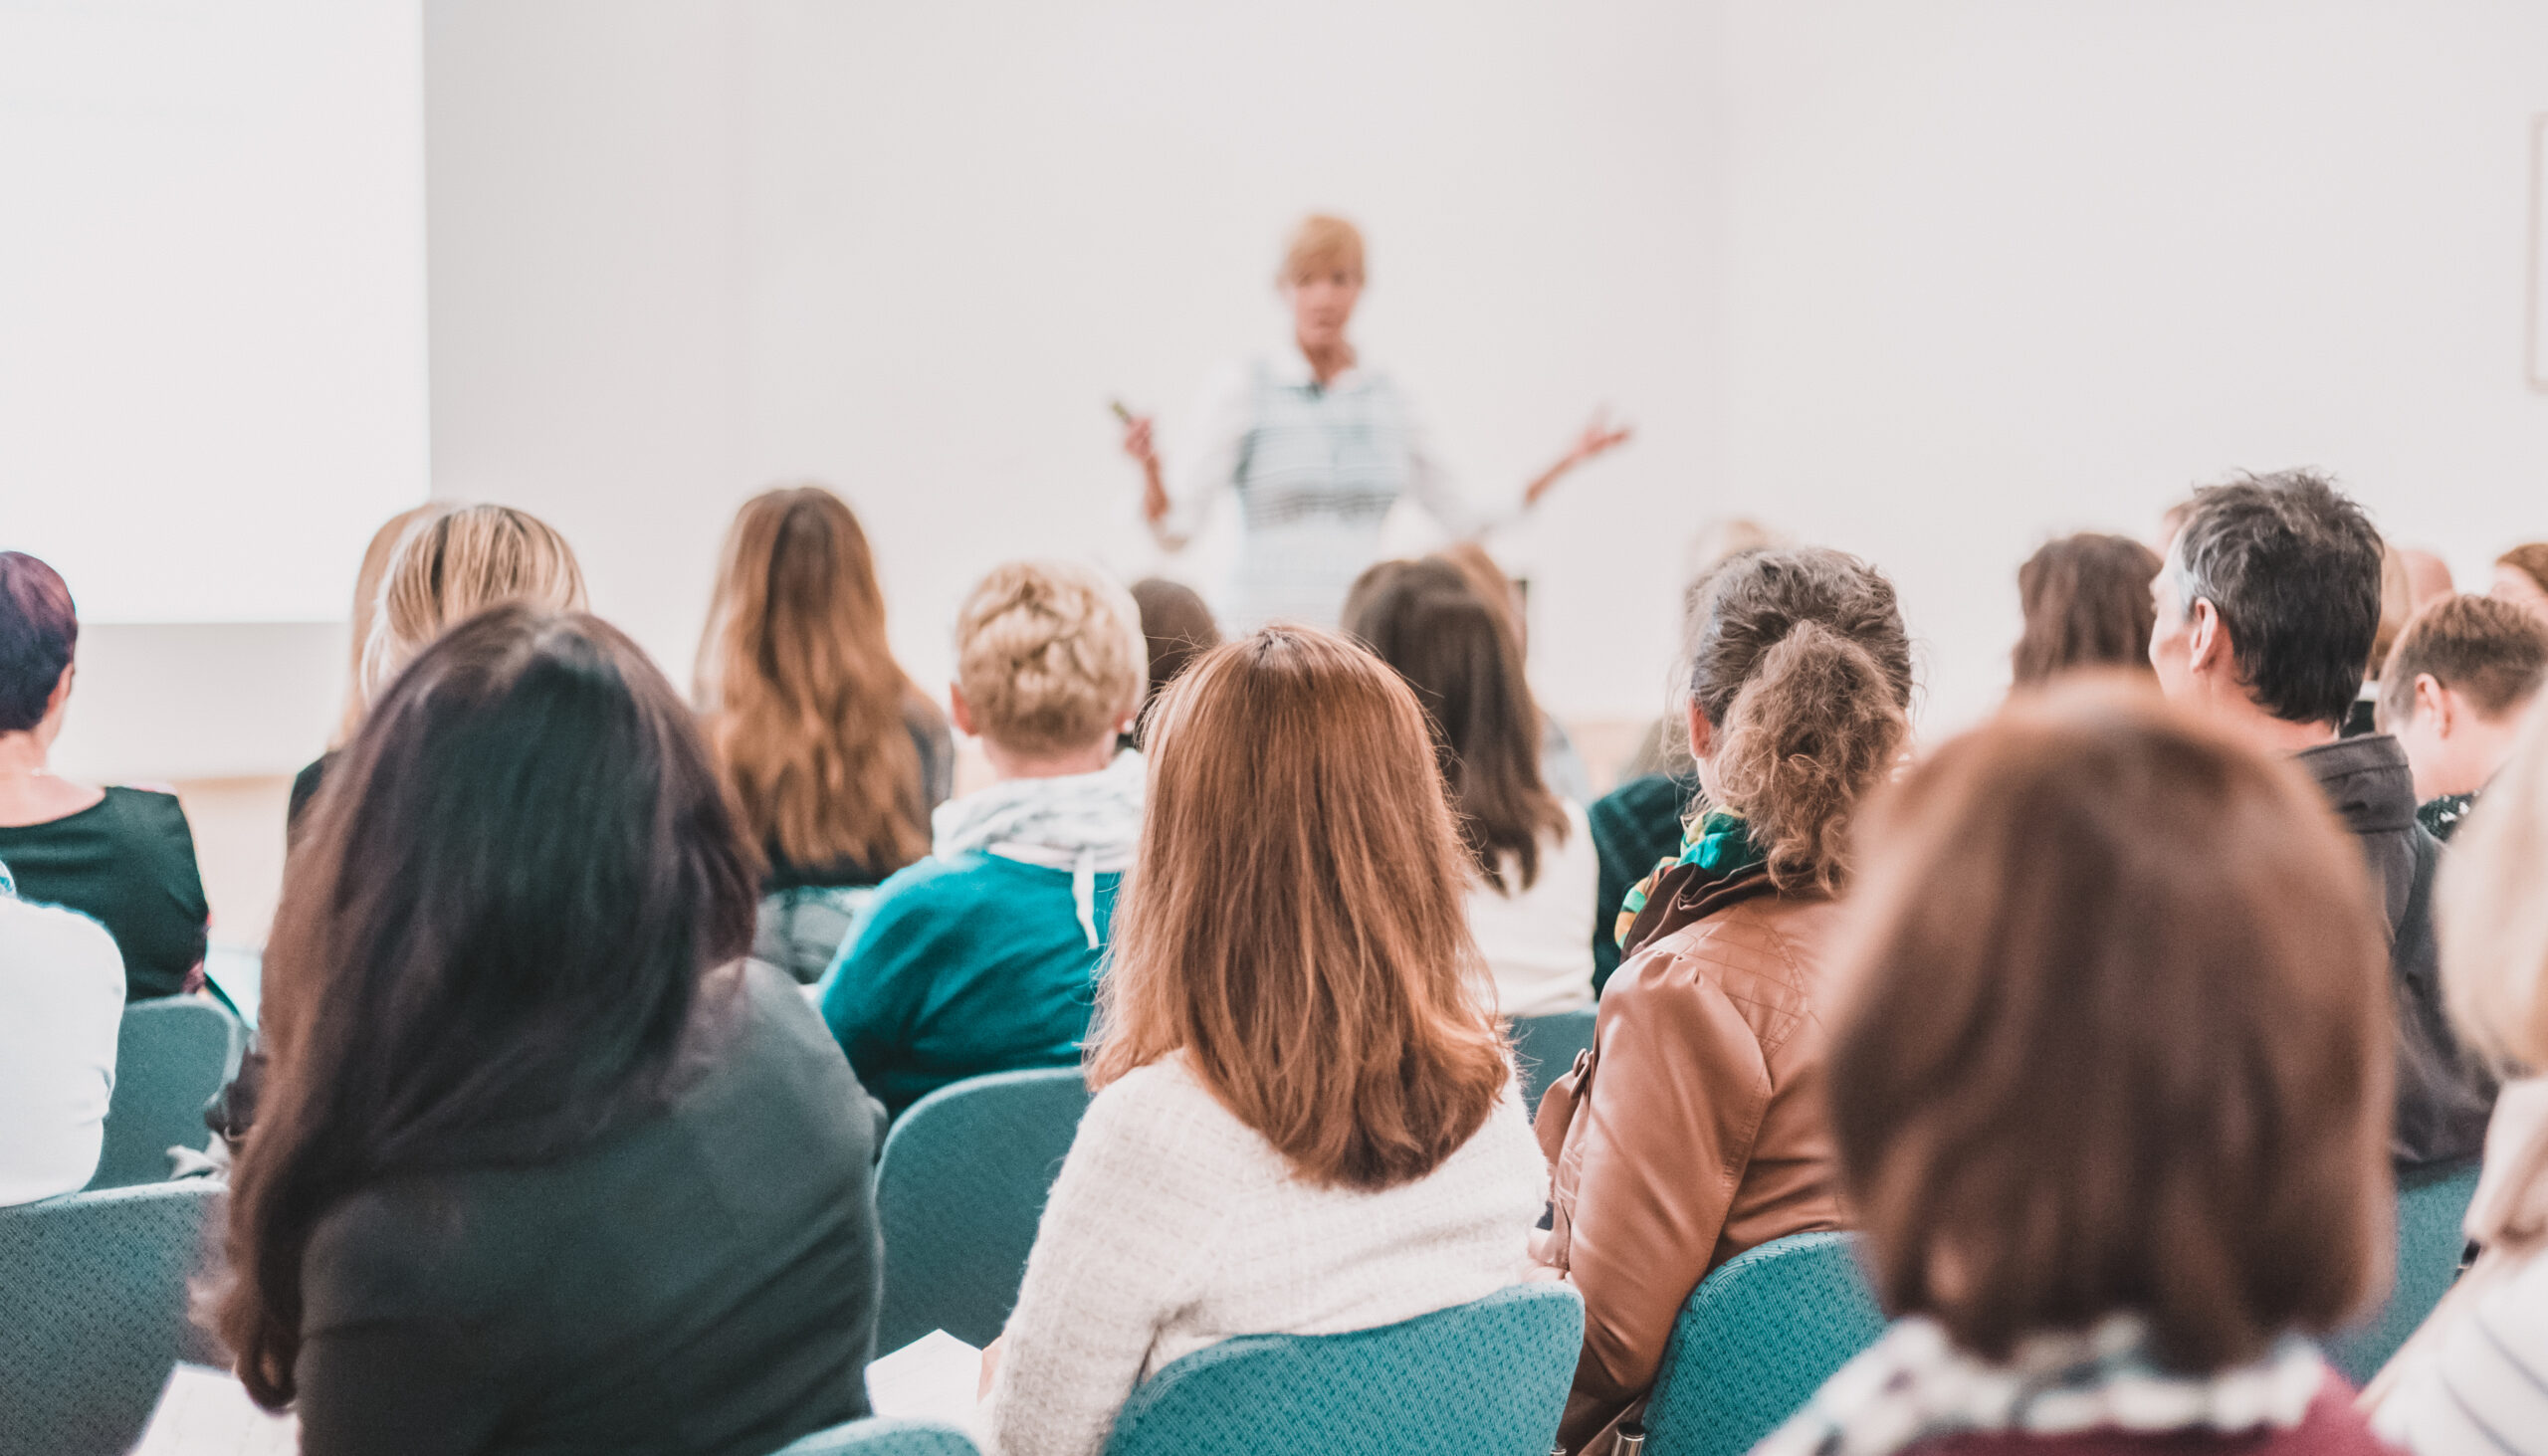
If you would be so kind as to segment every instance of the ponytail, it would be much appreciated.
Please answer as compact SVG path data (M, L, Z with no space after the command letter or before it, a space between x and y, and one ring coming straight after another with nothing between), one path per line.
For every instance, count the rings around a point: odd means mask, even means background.
M1859 799L1888 774L1907 740L1912 678L1909 644L1892 586L1874 566L1826 547L1748 552L1727 562L1692 605L1687 650L1690 698L1719 735L1711 757L1726 808L1744 816L1774 885L1783 893L1834 893L1847 881L1847 830Z
M1767 652L1734 701L1715 762L1729 806L1744 815L1774 883L1782 892L1837 892L1847 877L1847 830L1850 814L1865 792L1884 778L1908 734L1907 719L1873 654L1818 623L1800 622Z

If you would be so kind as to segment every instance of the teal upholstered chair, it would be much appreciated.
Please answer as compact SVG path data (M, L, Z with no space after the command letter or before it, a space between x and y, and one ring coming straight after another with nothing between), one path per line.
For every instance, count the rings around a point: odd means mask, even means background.
M1570 1071L1579 1053L1592 1047L1595 1022L1595 1009L1588 1007L1579 1010L1535 1017L1514 1018L1511 1036L1526 1110L1536 1117L1540 1097L1550 1083Z
M978 1456L977 1447L960 1428L941 1422L868 1417L811 1434L781 1449L775 1456Z
M1776 1240L1741 1254L1712 1273L1693 1294L1676 1321L1645 1415L1648 1456L1741 1456L1805 1404L1827 1378L1883 1335L1887 1322L1854 1256L1851 1235L1810 1232Z
M204 1106L235 1068L243 1039L237 1019L213 1001L191 995L140 1002L125 1009L119 1029L115 1080L105 1127L101 1162L88 1187L100 1189L165 1181L171 1174L169 1147L205 1148L211 1136L202 1118Z
M218 1362L217 1352L186 1318L187 1281L197 1267L208 1210L223 1188L205 1179L72 1194L0 1210L0 1456L120 1456L136 1441L175 1362L181 1358Z
M906 1111L886 1139L877 1175L876 1196L884 1257L876 1351L890 1352L940 1328L976 1347L996 1339L1014 1302L1045 1201L1089 1099L1082 1076L1076 1068L996 1074L969 1079L932 1093Z
M2357 1386L2367 1382L2429 1315L2456 1278L2465 1240L2462 1223L2476 1186L2478 1167L2473 1164L2403 1174L2400 1179L2395 1277L2391 1295L2379 1313L2364 1325L2331 1338L2326 1344L2329 1361Z
M1551 1449L1580 1352L1584 1306L1570 1286L1551 1282L1514 1286L1481 1300L1374 1330L1319 1337L1255 1336L1229 1340L1173 1361L1135 1389L1117 1418L1106 1456L1380 1456L1383 1453L1459 1452L1466 1456L1545 1456Z

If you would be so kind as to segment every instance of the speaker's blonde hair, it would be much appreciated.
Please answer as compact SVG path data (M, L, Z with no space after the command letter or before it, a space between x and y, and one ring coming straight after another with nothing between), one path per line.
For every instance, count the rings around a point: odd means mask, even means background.
M1140 628L1138 608L1124 589L1094 569L1065 562L1032 560L1003 563L976 585L960 607L957 628L957 682L981 735L1012 751L1037 755L1083 748L1109 735L1140 706L1145 688L1147 645Z
M1366 251L1363 235L1351 221L1333 215L1313 214L1300 221L1289 241L1278 282L1295 285L1337 271L1349 275L1358 285L1366 280Z
M528 513L499 505L479 505L430 511L399 535L382 575L378 601L363 651L361 679L366 703L446 629L494 605L517 601L554 611L584 611L586 591L577 560L561 534Z

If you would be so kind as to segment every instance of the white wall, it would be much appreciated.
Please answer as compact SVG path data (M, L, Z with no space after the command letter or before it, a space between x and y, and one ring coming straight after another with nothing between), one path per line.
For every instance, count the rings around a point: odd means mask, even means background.
M1705 8L1615 0L1597 6L1309 3L1243 12L1144 0L1085 5L841 6L802 0L431 0L426 27L437 493L511 501L549 517L578 544L598 601L680 674L693 651L722 524L741 498L773 481L813 477L844 491L876 536L904 659L927 684L945 680L956 600L996 560L1024 553L1094 554L1131 573L1155 564L1131 510L1138 477L1116 451L1109 396L1176 415L1212 364L1283 336L1270 277L1287 224L1313 206L1357 215L1375 243L1363 344L1415 388L1473 491L1511 491L1565 447L1594 403L1612 401L1642 427L1635 446L1582 473L1507 546L1536 572L1543 687L1566 710L1643 712L1657 698L1680 538L1709 509L1715 55Z
M2548 397L2527 391L2523 350L2531 115L2548 109L2548 9L2486 0L2416 6L2307 0L2073 6L1987 0L1796 5L1734 0L1726 17L1729 154L1719 477L1777 523L1870 554L1895 572L1929 657L1931 729L1968 719L1997 698L2017 624L2014 568L2049 532L2090 527L2149 534L2164 505L2230 470L2309 463L2335 470L2400 541L2443 548L2468 586L2504 545L2548 535Z

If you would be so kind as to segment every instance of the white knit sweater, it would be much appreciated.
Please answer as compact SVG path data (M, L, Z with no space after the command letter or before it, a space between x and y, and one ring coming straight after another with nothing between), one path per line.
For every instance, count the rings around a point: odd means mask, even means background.
M1093 1099L1045 1209L981 1423L994 1456L1096 1456L1134 1385L1177 1357L1233 1337L1255 1334L1332 1334L1381 1326L1484 1297L1525 1277L1530 1231L1545 1209L1549 1170L1512 1089L1479 1132L1425 1178L1377 1193L1316 1187L1294 1177L1283 1156L1201 1087L1181 1053L1127 1075Z

